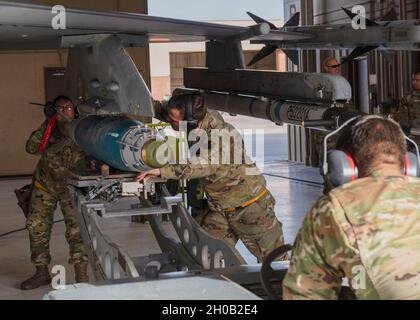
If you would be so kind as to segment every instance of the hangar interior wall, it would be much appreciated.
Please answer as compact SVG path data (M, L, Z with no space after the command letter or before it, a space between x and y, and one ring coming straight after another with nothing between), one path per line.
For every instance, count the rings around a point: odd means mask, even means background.
M31 106L28 102L45 102L44 68L66 67L67 61L67 50L58 51L48 51L36 52L32 51L12 52L0 52L0 68L1 72L0 85L0 113L0 144L1 148L0 167L0 176L8 176L32 174L39 157L28 155L25 151L25 143L30 134L41 124L44 119L42 107ZM108 10L115 10L140 13L147 13L147 0L61 0L59 4L87 9ZM148 48L130 48L129 53L138 67L146 83L150 86L150 77ZM53 5L57 4L57 0L38 0L33 2Z

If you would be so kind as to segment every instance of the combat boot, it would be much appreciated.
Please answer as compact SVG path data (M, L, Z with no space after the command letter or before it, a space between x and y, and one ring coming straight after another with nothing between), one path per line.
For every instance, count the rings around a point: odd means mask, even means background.
M21 286L20 286L22 290L30 290L35 289L41 286L47 285L51 283L51 277L49 273L48 266L46 265L37 265L36 268L36 272L32 277L21 283Z
M84 262L82 262L80 263L74 264L75 274L75 279L76 283L89 282L89 278L88 276L87 269L88 263Z

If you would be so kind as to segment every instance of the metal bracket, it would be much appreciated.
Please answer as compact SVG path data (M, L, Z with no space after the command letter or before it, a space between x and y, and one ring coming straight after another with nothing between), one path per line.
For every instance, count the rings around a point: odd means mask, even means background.
M208 234L205 230L201 228L191 215L188 212L183 204L179 203L178 205L173 207L173 212L169 216L181 242L175 242L166 235L160 226L161 222L153 217L151 225L158 242L162 249L169 249L176 254L181 257L181 262L188 256L187 262L191 263L190 260L193 259L194 265L198 264L201 268L208 269L216 269L242 265L247 263L237 250L229 245L225 241L214 238ZM166 196L170 194L163 184L162 187L162 194ZM187 268L191 269L190 265L184 264L183 269Z
M221 72L226 70L243 69L245 68L245 64L243 52L241 43L239 39L232 39L228 40L214 40L206 42L206 65L210 71Z
M85 101L100 101L103 103L90 108L97 113L125 113L149 117L154 117L154 109L151 94L138 69L124 47L126 42L140 44L144 40L142 36L100 34L96 35L62 37L63 46L70 46L66 79L66 94L71 97L80 97Z

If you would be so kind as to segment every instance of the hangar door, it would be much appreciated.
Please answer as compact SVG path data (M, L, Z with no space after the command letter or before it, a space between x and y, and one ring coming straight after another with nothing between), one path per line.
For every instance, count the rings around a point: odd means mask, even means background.
M45 68L44 72L45 86L45 101L52 101L59 95L63 95L65 87L65 74L66 68Z

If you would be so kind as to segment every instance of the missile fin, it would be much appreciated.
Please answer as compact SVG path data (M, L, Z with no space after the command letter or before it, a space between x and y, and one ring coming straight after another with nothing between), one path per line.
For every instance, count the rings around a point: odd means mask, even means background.
M299 58L298 51L294 50L283 50L285 49L281 50L286 54L287 57L291 60L294 65L299 65Z
M377 46L366 46L364 47L356 47L350 54L350 55L344 58L343 59L340 64L341 65L342 65L353 60L358 57L363 55L379 47Z
M276 46L268 45L266 45L259 51L247 65L248 66L254 65L254 64L268 56L274 52L277 48Z
M284 25L283 27L288 27L299 26L300 20L300 12L296 12Z
M263 23L267 23L270 27L271 30L278 30L278 27L277 27L272 23L254 14L250 12L247 12L248 15L258 24Z

